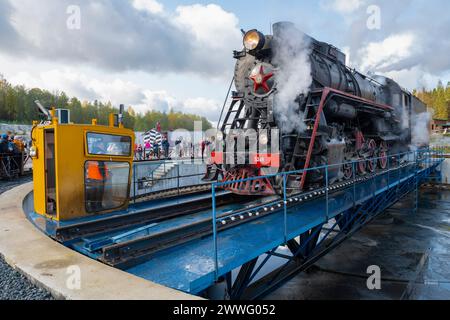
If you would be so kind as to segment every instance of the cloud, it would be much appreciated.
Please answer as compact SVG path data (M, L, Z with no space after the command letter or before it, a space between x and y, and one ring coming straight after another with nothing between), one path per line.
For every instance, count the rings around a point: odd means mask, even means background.
M178 99L166 91L155 91L147 90L144 92L145 98L142 104L135 106L137 111L143 113L150 110L154 110L168 113L170 111L187 113L202 116L212 121L217 121L220 113L221 107L220 103L216 100L203 97L188 98L183 100Z
M26 72L20 72L15 76L7 80L14 84L22 84L31 88L36 87L59 92L63 90L68 94L75 96L83 100L93 100L110 101L116 105L124 102L129 105L140 103L146 98L139 86L131 82L118 79L113 79L110 81L103 81L89 77L70 69L61 70L57 69L41 72L36 77Z
M435 0L432 4L418 0L412 0L407 3L401 1L379 0L372 1L360 1L359 8L352 10L357 6L349 6L348 10L339 5L340 1L327 1L329 5L334 4L333 8L345 18L349 25L348 32L342 32L340 36L340 43L348 48L351 58L352 66L363 71L371 71L382 74L413 74L417 77L414 85L412 85L413 79L407 79L411 89L421 85L422 80L443 76L450 71L450 59L447 58L450 51L450 38L445 36L450 33L450 16L444 13L450 11L450 2L443 0ZM381 22L380 29L371 30L367 28L367 22L370 16L366 10L369 5L379 6Z
M358 51L358 59L361 71L365 72L373 70L382 71L386 69L392 70L394 65L408 58L413 54L415 38L414 34L408 33L403 34L394 34L379 42L371 42L365 47Z
M144 10L154 14L161 13L165 10L164 9L163 5L155 0L133 0L132 4L134 5L132 6L138 10Z
M179 6L176 10L176 15L174 21L178 28L190 32L194 40L199 49L208 48L219 51L225 49L225 44L233 43L238 45L235 49L241 46L242 36L240 30L236 27L240 24L237 18L233 13L225 12L219 5L211 4L204 6L199 4L195 4L190 6ZM231 51L226 53L229 55Z
M362 5L363 1L361 0L329 0L327 1L322 1L322 7L336 11L342 14L348 14L352 13L358 9Z
M142 113L153 110L153 111L168 112L177 110L182 108L182 104L174 97L164 90L158 91L144 90L145 99L140 104L136 106L136 111Z
M411 89L416 88L418 89L425 88L429 89L435 87L438 81L439 81L439 77L421 69L418 65L409 69L403 69L399 71L390 71L385 73L385 76L391 78L402 86Z
M11 5L8 1L0 1L0 46L7 48L10 50L15 50L19 48L21 44L20 36L19 36L14 27L13 27L9 18L13 11L13 7Z
M183 107L181 111L183 110L188 113L202 115L209 119L214 121L218 120L220 113L222 107L219 102L213 99L209 99L203 97L191 98L184 100Z
M180 6L173 12L165 12L162 5L155 0L136 0L132 1L114 0L80 0L76 1L80 8L81 28L77 30L67 29L67 20L69 16L66 12L68 6L74 4L73 0L47 0L44 7L41 2L33 0L9 1L9 10L0 11L0 21L8 22L7 27L14 31L15 37L10 37L15 46L7 46L0 42L0 50L14 55L31 56L37 59L59 62L69 65L83 64L106 70L119 72L133 70L143 71L149 73L196 73L211 77L221 77L229 74L232 67L231 51L241 45L241 36L239 32L237 17L216 5L202 5Z
M59 92L63 89L70 96L75 96L81 100L85 100L92 101L97 100L105 102L110 101L113 105L117 106L122 103L128 106L132 106L137 112L142 113L149 111L153 111L168 112L173 111L193 114L205 117L213 121L218 119L220 112L220 103L213 99L209 99L204 97L191 97L184 99L179 98L165 90L158 90L154 91L142 88L140 85L130 81L126 81L116 78L110 78L102 80L90 77L73 69L68 68L64 70L57 69L41 72L37 75L33 75L27 72L20 72L15 76L9 79L10 83L24 85L30 88L36 87L46 89L50 91Z

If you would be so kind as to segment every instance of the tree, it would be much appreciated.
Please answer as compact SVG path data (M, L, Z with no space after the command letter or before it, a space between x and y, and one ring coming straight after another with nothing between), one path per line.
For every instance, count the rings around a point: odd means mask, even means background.
M20 123L30 123L34 120L38 120L41 117L35 104L35 100L39 100L43 105L48 107L53 106L57 108L69 109L71 112L71 121L75 123L90 123L93 118L97 119L99 124L107 125L109 120L109 114L119 112L118 108L114 107L111 102L103 102L96 100L93 102L85 101L81 102L77 97L69 97L64 91L60 91L51 92L37 88L28 89L23 86L12 86L0 73L0 121ZM132 106L129 106L124 114L124 126L139 131L146 131L155 127L159 120L163 130L183 128L189 130L193 130L194 126L194 121L203 121L205 130L210 128L211 124L204 118L194 115L179 113L172 113L168 114L157 111L149 111L144 114L136 113Z

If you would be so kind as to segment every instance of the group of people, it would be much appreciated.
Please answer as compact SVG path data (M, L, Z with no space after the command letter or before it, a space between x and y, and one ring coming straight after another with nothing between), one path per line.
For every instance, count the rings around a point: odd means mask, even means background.
M14 176L21 173L23 169L24 158L24 154L26 147L26 145L23 140L19 137L13 136L11 132L0 135L0 157L1 161L0 166L0 178L5 177L9 177Z
M163 157L166 159L170 159L170 144L167 135L164 135L161 144L157 143L152 144L148 140L144 145L140 144L135 144L135 159L140 160L161 159Z
M144 160L148 160L171 159L171 157L184 158L197 158L199 155L203 161L210 152L209 150L212 143L208 140L204 140L197 146L182 139L181 137L176 140L172 149L167 135L166 134L163 138L161 143L154 143L153 146L150 142L146 142L143 144L135 144L134 154L135 152L135 159L140 161Z
M184 141L181 137L175 141L175 154L180 158L189 158L189 157L193 159L199 156L204 160L206 154L210 154L209 149L211 142L208 140L204 140L200 142L198 146L192 142Z
M168 133L161 134L161 126L160 122L157 122L156 127L148 132L153 134L153 136L149 134L143 144L137 143L135 144L134 149L135 159L140 161L145 160L171 159L171 157L182 158L196 158L200 156L203 161L207 155L211 153L214 142L207 139L201 141L199 145L197 145L187 140L180 136L179 138L175 140L172 151ZM153 141L155 136L159 136L159 140Z
M20 137L16 137L14 136L10 133L5 133L7 134L2 134L0 137L0 154L6 154L21 153L25 151L26 146L22 139Z

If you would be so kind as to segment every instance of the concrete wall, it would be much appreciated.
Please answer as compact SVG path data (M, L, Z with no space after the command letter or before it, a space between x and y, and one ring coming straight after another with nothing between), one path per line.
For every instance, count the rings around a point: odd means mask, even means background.
M34 284L47 290L57 299L82 300L198 300L199 298L165 287L103 264L68 248L55 241L37 229L26 217L25 211L32 210L31 195L33 184L29 183L8 191L0 195L0 254L8 264L21 273ZM81 276L81 289L67 287L69 267L78 266Z

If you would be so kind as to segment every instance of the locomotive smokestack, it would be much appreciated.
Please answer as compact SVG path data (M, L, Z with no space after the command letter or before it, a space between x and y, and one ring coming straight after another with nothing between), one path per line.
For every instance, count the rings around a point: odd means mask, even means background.
M273 33L274 37L282 37L282 33L286 31L286 30L293 29L298 30L296 31L300 32L295 26L295 24L291 22L278 22L274 24L273 25Z

